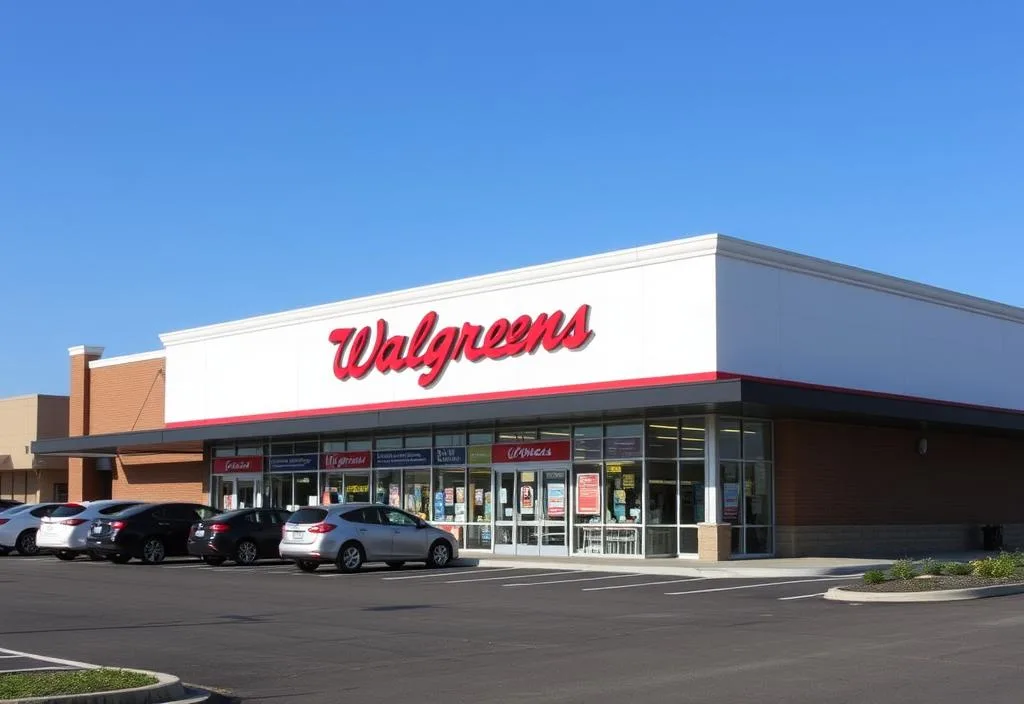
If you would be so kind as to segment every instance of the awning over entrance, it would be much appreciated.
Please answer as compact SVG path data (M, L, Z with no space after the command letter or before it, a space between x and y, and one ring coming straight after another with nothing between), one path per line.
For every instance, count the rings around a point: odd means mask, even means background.
M282 436L382 430L392 428L427 428L460 425L480 425L496 421L529 422L601 416L610 418L634 415L643 412L670 415L718 413L778 418L791 417L907 425L957 426L994 432L1024 432L1024 413L1007 410L963 406L932 401L748 379L737 379L563 395L368 412L339 413L327 415L77 437L32 442L32 452L42 455L88 457L164 453L202 453L204 443L222 440L240 440Z

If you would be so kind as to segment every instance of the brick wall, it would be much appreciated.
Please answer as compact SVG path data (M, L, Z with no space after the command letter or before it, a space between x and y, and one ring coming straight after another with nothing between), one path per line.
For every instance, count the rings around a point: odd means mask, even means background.
M784 419L775 423L775 465L777 529L777 553L782 556L803 555L873 555L925 551L973 550L980 546L980 524L997 523L1006 525L1007 541L1019 534L1024 521L1024 440L953 432L862 426ZM926 455L919 455L916 444L922 436L929 443Z
M154 359L89 369L88 414L90 435L164 428L165 359ZM204 462L196 454L155 454L137 455L123 454L117 459L111 489L112 497L150 501L181 500L206 502L208 498L207 473Z

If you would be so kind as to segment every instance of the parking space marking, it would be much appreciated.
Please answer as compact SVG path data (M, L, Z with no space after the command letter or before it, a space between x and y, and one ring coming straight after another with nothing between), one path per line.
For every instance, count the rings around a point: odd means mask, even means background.
M652 582L646 582L637 584L617 585L585 588L580 591L584 592L623 589L661 585L668 584L674 584L686 582L707 580L707 577L690 577L682 579L671 580Z
M830 581L838 581L858 578L855 576L846 576L842 577L821 578L797 580L791 580L726 587L698 590L675 592L667 592L664 594L672 596L740 590L768 587L790 584L808 583Z
M515 579L518 577L513 577L505 575L500 577L490 577L459 580L451 580L444 583L447 584L452 584L467 583L489 581L495 581L505 579ZM519 578L537 578L549 576L558 576L588 572L588 570L582 570L568 571L564 570L562 571L552 572L537 574L531 574L523 575Z
M503 587L539 586L543 585L572 583L616 579L621 579L642 576L642 573L630 573L628 574L620 574L560 580L556 580L537 582L516 583L504 584Z
M421 574L398 576L383 577L382 581L402 580L432 578L451 576L457 573L452 571L444 571L440 572L432 572L428 574ZM514 567L509 568L485 569L458 572L462 575L513 571L524 568Z
M24 652L6 648L0 648L0 653L13 656L41 661L63 666L69 668L93 669L98 666L92 664L40 655Z
M810 598L823 596L827 593L825 592L811 594L801 595L785 597L781 597L777 600L787 601L788 600L797 600Z

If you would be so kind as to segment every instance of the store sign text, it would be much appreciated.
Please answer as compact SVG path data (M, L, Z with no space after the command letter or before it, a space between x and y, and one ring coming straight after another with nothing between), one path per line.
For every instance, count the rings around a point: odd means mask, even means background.
M250 457L238 457L216 458L213 461L213 472L218 474L242 472L260 472L263 468L263 458L260 456L252 456Z
M571 454L570 443L566 441L545 442L512 444L497 444L492 446L492 463L513 463L562 461L569 460Z
M542 313L535 318L528 315L522 315L512 320L501 318L487 326L466 322L460 328L452 326L435 330L439 317L433 310L424 316L411 336L397 335L389 337L387 320L379 319L374 330L367 326L360 328L337 328L330 333L329 340L336 348L333 369L338 380L363 379L373 370L383 373L425 369L418 379L420 387L429 388L437 382L451 363L464 359L470 362L485 360L499 360L524 354L533 354L542 349L550 353L560 349L577 350L587 344L594 334L589 327L590 305L581 305L570 318L561 309L551 314Z
M358 469L369 468L371 465L371 453L368 451L349 451L347 452L331 452L322 454L322 461L323 469L331 470Z

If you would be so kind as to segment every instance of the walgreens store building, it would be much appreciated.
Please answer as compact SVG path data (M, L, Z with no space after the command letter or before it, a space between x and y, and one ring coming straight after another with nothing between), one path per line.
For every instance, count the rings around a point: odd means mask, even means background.
M984 525L1000 525L1005 544L1024 544L1024 310L722 236L711 235L162 335L160 351L105 359L99 347L71 347L71 438L35 442L33 452L68 456L70 498L198 499L226 509L251 506L288 507L366 500L400 506L448 529L466 551L522 555L674 556L715 560L756 556L873 555L980 547Z

